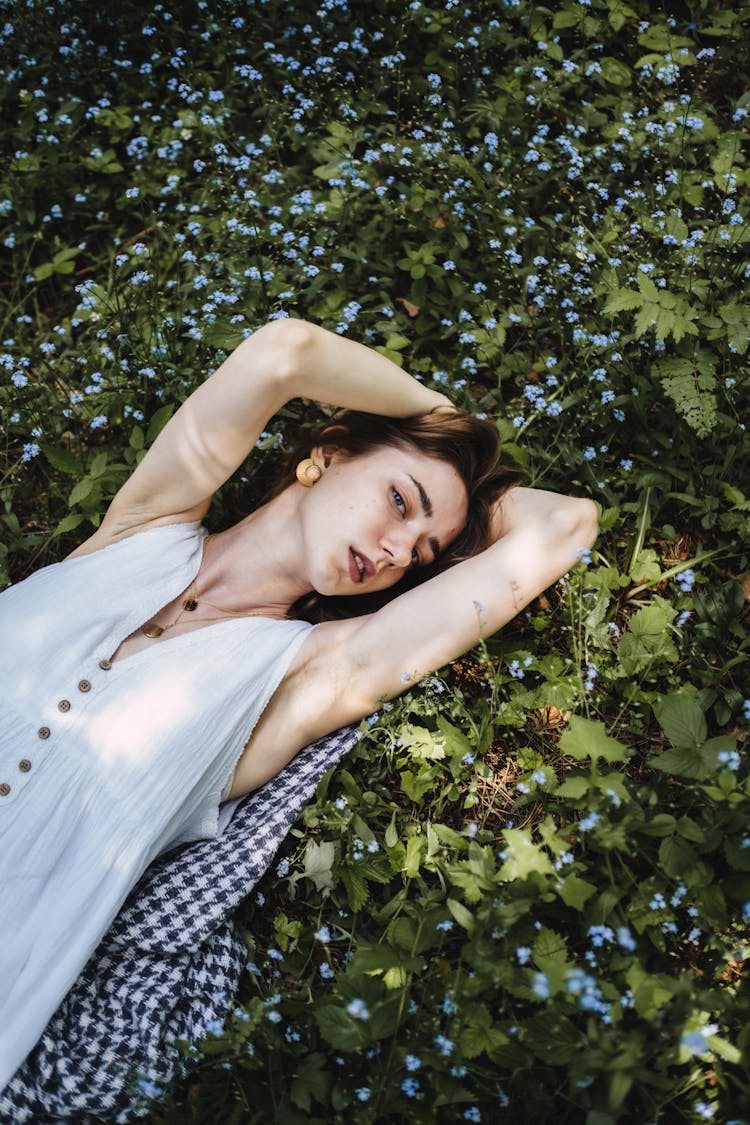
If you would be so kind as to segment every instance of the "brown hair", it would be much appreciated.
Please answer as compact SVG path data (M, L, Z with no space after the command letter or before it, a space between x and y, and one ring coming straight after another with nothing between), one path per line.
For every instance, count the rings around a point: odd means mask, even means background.
M356 616L373 612L404 591L418 585L458 562L482 551L488 544L492 504L508 489L523 480L523 472L515 465L500 460L500 441L495 425L465 412L443 412L402 419L348 411L297 446L289 455L284 473L270 495L276 495L294 482L296 464L317 444L332 444L354 457L384 446L417 451L451 465L464 482L468 497L468 514L465 526L447 550L431 565L408 570L398 584L386 590L361 595L328 597L313 592L300 598L290 608L288 616L313 622Z

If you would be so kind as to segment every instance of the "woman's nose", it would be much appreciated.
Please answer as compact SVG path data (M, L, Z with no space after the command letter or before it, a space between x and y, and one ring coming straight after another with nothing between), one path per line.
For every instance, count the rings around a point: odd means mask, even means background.
M414 536L405 526L403 529L393 530L383 536L380 544L388 557L390 565L406 568L411 565L414 542Z

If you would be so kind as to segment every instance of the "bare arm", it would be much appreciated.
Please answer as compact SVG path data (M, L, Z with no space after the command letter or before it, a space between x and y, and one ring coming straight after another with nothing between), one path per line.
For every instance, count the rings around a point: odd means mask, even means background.
M593 502L539 490L512 488L496 506L493 521L494 542L488 549L398 597L372 616L321 624L306 641L298 665L276 693L262 719L238 768L232 795L251 790L279 771L300 747L345 723L353 722L377 709L383 700L400 695L421 678L472 648L480 639L489 637L575 564L577 553L593 545L597 532L597 511Z
M492 525L496 540L488 549L400 597L363 622L351 638L348 656L353 668L366 670L365 707L400 693L404 687L470 649L481 639L492 635L574 565L579 552L593 545L598 529L597 511L593 502L535 489L513 488L497 504Z
M112 503L105 521L109 536L121 529L177 515L184 520L203 517L214 491L237 469L255 444L268 421L289 399L300 396L332 405L393 416L417 415L449 402L443 395L430 391L378 352L304 321L287 319L270 322L244 341L181 406Z

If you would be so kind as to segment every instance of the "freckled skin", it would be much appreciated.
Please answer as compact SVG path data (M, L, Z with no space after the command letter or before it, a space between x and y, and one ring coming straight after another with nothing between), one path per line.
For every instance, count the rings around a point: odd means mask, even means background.
M348 457L337 451L316 454L316 461L325 466L321 479L308 490L300 507L301 528L309 578L312 588L323 594L351 594L385 589L397 583L418 555L418 565L425 565L433 560L433 539L443 551L464 526L467 513L466 489L456 471L448 464L420 453L393 448L381 448L359 457ZM353 582L350 572L350 547L367 559L375 570L361 582ZM421 483L432 505L432 515L426 515L415 480Z

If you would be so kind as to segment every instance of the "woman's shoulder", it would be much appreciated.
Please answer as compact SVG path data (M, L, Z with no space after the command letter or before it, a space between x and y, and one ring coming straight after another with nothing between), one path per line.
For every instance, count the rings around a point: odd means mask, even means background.
M201 520L189 512L186 519L183 515L177 516L166 516L150 520L129 522L125 521L109 521L105 519L99 528L76 548L66 556L65 561L87 556L154 532L161 531L163 538L187 538L202 530Z

